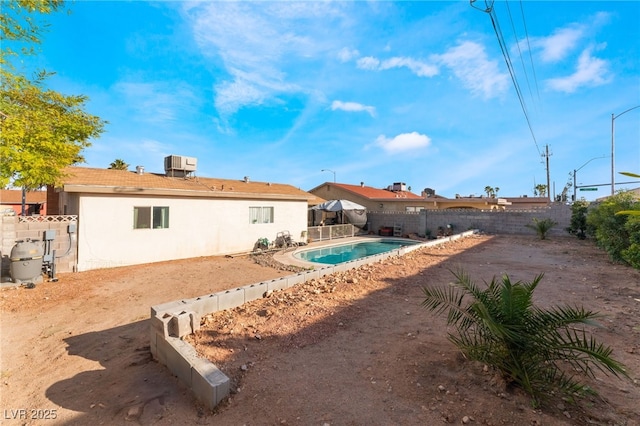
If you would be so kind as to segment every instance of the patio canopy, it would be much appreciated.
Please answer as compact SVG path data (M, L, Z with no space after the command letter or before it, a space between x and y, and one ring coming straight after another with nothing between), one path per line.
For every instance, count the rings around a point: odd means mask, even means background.
M348 200L330 200L315 206L311 209L332 212L336 212L346 210L365 210L367 209L363 206Z
M348 200L330 200L313 207L310 209L328 212L336 212L341 223L345 223L345 217L352 225L362 228L366 225L367 221L366 208L363 206Z

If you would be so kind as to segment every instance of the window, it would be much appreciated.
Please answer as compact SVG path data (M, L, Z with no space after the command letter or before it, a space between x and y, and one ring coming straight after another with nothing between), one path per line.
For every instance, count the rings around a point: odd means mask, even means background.
M159 207L153 206L153 229L162 229L169 228L169 207Z
M157 229L169 228L169 207L157 207L134 207L134 229Z
M250 223L254 224L265 223L273 223L274 219L274 207L249 207L250 219Z
M405 209L406 212L418 212L425 209L421 206L413 207L415 206L406 206Z

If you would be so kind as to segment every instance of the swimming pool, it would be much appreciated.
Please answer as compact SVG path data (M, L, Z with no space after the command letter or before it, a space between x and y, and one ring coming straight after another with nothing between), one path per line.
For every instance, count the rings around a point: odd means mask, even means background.
M415 241L403 240L374 240L370 241L361 241L322 248L305 250L294 253L294 257L301 260L309 262L335 265L341 263L370 256L391 251L406 246L417 244Z

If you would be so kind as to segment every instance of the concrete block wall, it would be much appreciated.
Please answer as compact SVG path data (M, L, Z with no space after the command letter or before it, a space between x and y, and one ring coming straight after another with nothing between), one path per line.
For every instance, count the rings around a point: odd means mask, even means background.
M541 220L549 218L558 223L549 233L550 236L557 235L566 235L565 229L570 226L571 214L571 207L563 204L552 204L551 207L526 210L488 210L466 209L444 210L423 210L418 213L411 212L405 213L368 212L369 230L377 234L380 227L385 226L391 227L399 223L403 225L403 235L414 233L420 235L426 235L429 231L431 236L437 236L439 226L445 228L449 224L453 225L453 232L457 233L471 229L475 229L492 234L511 234L534 235L536 231L525 226L533 223L534 218Z
M55 231L55 237L51 244L51 249L56 251L56 272L75 272L77 261L77 218L73 216L1 216L0 250L2 259L1 272L1 281L8 281L10 277L10 252L18 240L43 240L45 231ZM69 233L70 225L75 228L75 232Z
M170 371L179 378L206 407L212 410L230 393L230 379L211 362L197 356L195 349L181 338L200 329L200 319L207 314L239 306L247 302L269 296L269 292L284 289L337 272L342 272L379 261L390 256L397 255L426 246L441 244L456 239L470 235L475 231L468 231L463 233L440 239L417 244L405 249L395 250L391 253L385 253L349 262L291 275L238 288L194 298L173 301L151 307L150 312L150 347L153 357L161 363L167 366Z

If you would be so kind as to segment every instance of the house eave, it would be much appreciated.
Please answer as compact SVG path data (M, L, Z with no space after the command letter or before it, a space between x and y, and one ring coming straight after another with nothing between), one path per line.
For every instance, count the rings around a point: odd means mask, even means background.
M258 193L253 193L225 190L212 190L206 191L177 189L146 188L140 187L79 185L73 184L65 184L62 189L64 192L86 194L99 194L122 195L126 194L152 196L163 196L213 199L244 199L267 200L290 201L297 201L308 202L310 198L303 195Z

